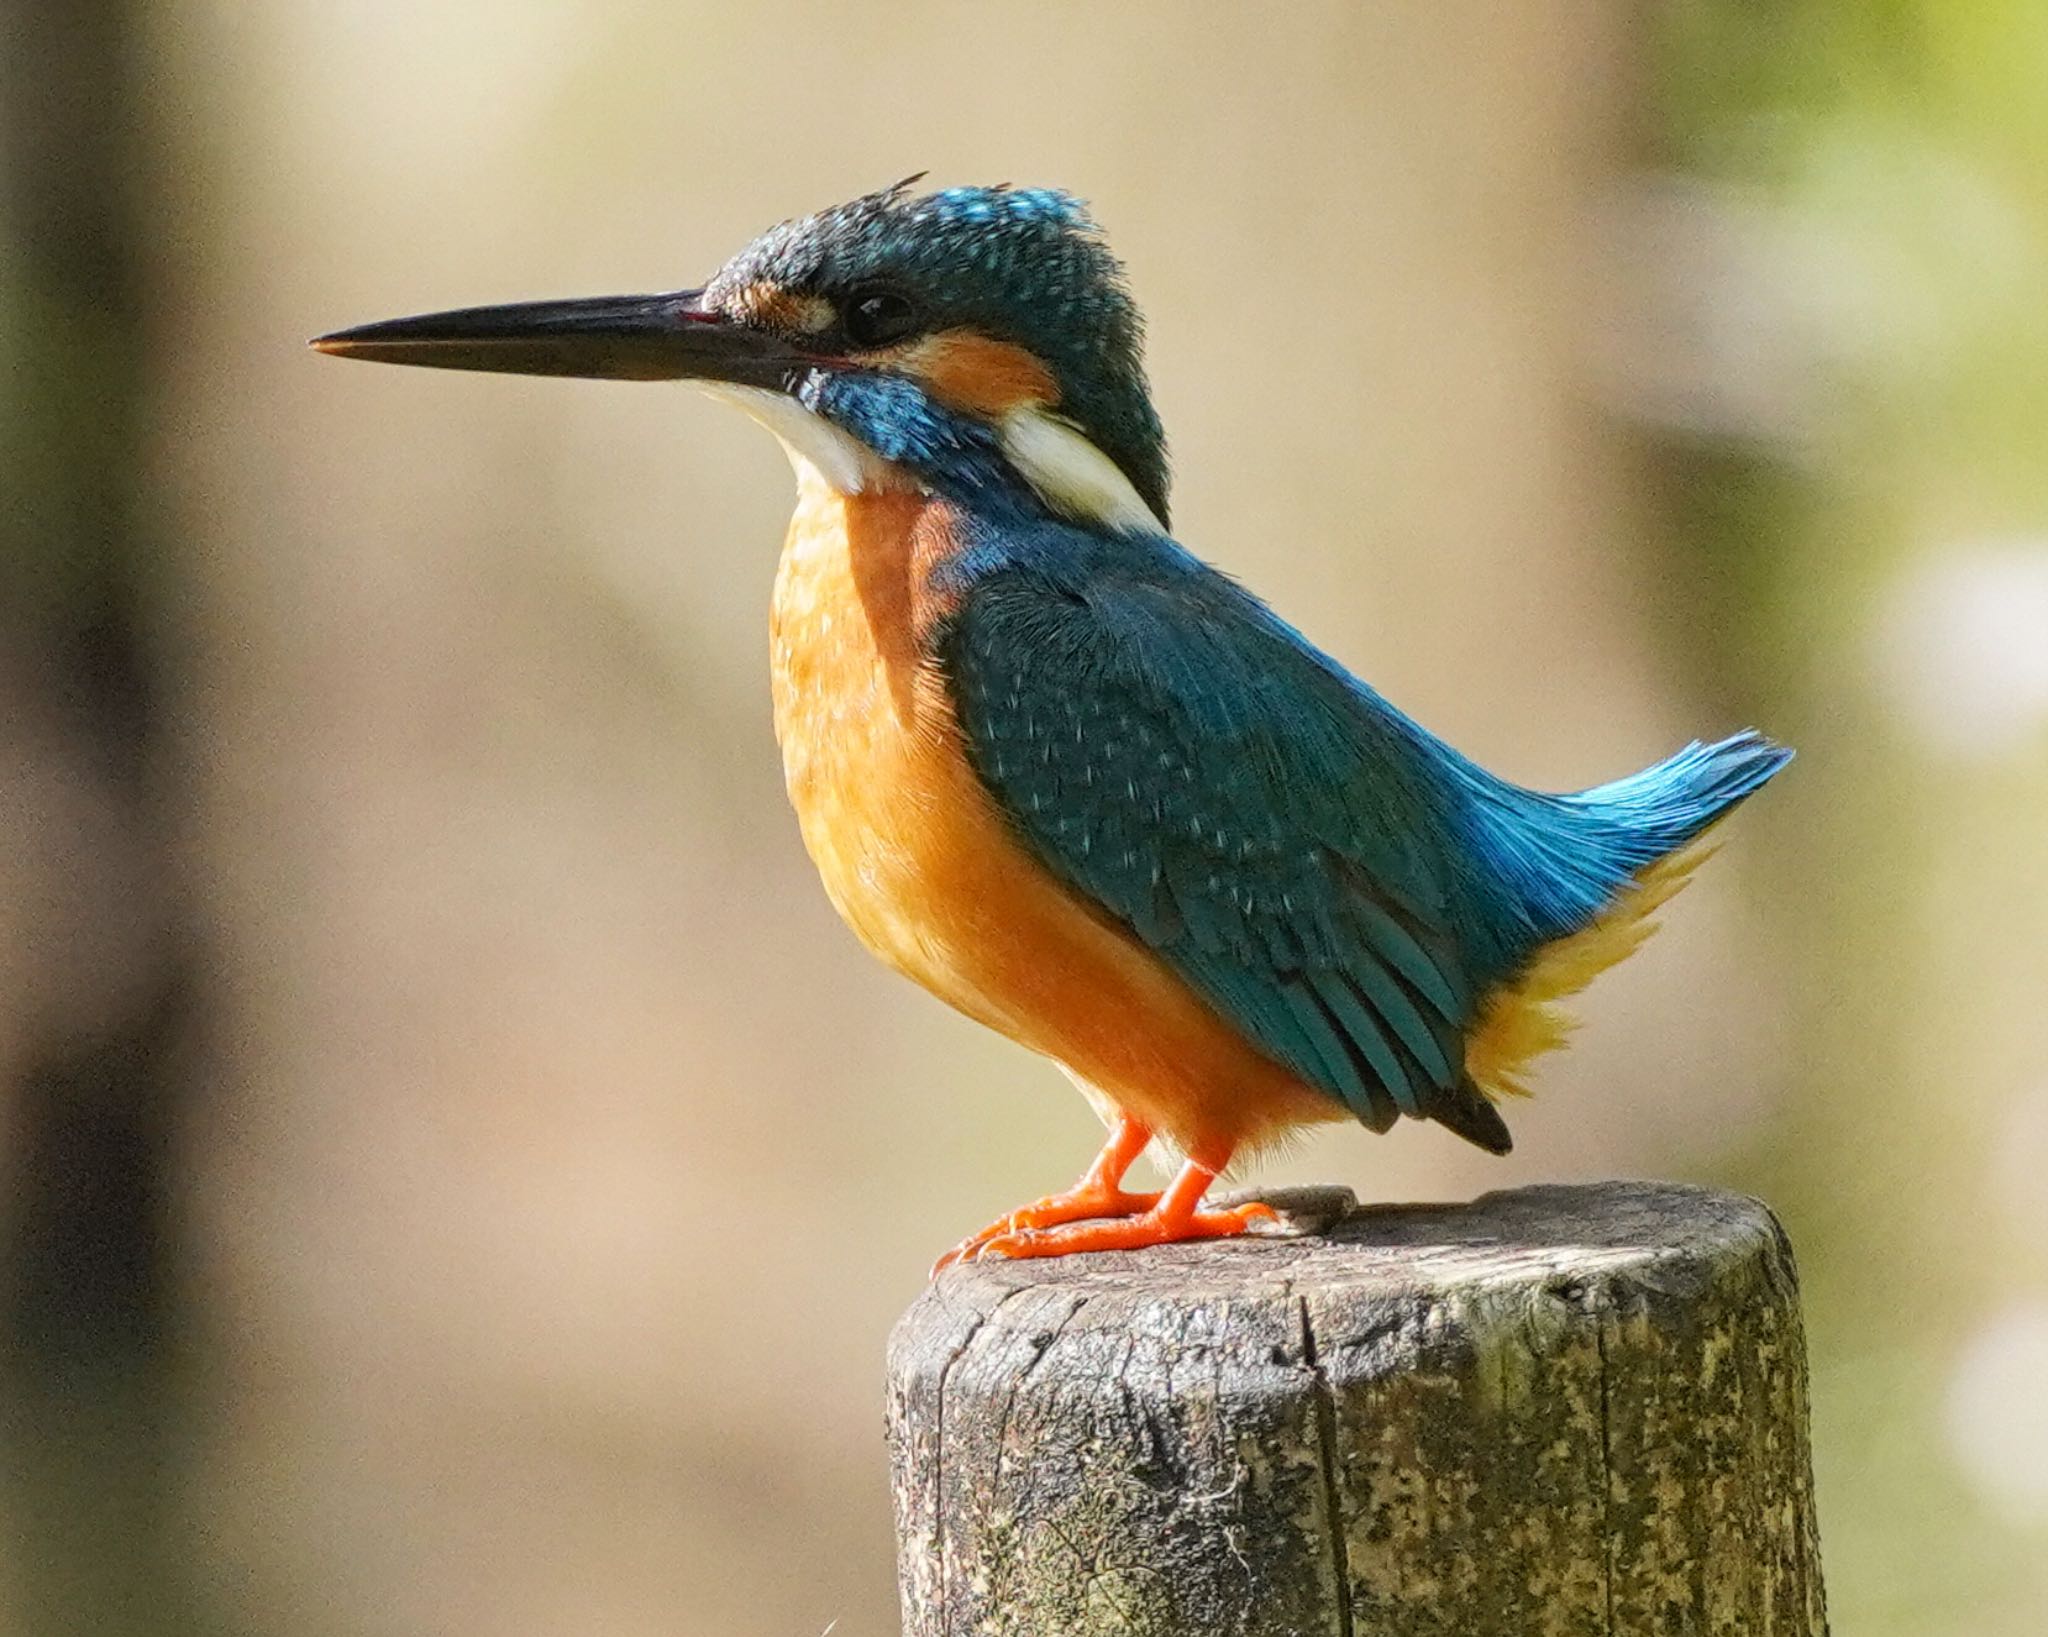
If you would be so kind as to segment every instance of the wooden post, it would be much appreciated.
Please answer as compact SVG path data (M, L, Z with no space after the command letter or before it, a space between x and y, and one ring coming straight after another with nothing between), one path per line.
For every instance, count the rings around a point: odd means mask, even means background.
M1344 1190L1307 1191L1327 1230L1116 1255L970 1265L945 1274L907 1312L891 1341L889 1418L907 1637L1423 1637L1707 1633L1816 1637L1826 1629L1811 1487L1804 1351L1792 1254L1777 1221L1755 1200L1700 1188L1621 1182L1490 1194L1469 1205L1349 1208Z

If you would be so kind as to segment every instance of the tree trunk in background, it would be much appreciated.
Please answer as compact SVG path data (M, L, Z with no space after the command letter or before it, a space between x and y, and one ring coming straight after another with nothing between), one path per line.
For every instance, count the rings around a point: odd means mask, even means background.
M174 1406L168 1363L166 1133L180 1106L190 953L173 887L158 745L162 724L149 644L156 577L146 445L153 363L146 318L162 290L138 70L138 7L116 0L20 0L8 10L0 68L0 467L8 476L0 523L0 1013L0 1106L8 1184L0 1230L0 1386L10 1407L5 1439L12 1548L3 1605L16 1632L174 1633L194 1628L178 1588L169 1522Z

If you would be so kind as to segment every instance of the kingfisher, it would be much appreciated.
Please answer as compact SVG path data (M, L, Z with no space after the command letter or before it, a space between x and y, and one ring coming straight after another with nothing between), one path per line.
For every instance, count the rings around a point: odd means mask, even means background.
M1240 1235L1272 1211L1259 1202L1220 1207L1205 1198L1225 1168L1307 1124L1353 1120L1382 1133L1402 1118L1436 1122L1496 1155L1512 1147L1500 1101L1527 1093L1531 1061L1562 1043L1570 1022L1560 1003L1635 949L1705 855L1703 836L1792 757L1753 729L1686 747L1638 773L1571 794L1540 793L1491 774L1406 715L1169 531L1167 450L1142 363L1142 322L1117 261L1083 202L1061 190L1001 185L916 192L917 178L766 230L695 290L461 309L346 328L311 344L341 357L454 369L701 384L777 435L796 470L796 500L773 591L770 646L775 726L804 843L838 912L872 953L968 1016L1058 1063L1105 1119L1107 1141L1076 1185L1001 1217L939 1260L1039 1257ZM1156 1141L1179 1165L1161 1191L1125 1187L1133 1163Z

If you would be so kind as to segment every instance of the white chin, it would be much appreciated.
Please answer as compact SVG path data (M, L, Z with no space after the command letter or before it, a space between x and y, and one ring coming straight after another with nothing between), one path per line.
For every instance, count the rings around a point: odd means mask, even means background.
M801 479L809 469L839 493L850 494L911 487L910 475L882 459L863 444L778 391L741 386L717 385L704 388L711 396L733 404L776 436Z

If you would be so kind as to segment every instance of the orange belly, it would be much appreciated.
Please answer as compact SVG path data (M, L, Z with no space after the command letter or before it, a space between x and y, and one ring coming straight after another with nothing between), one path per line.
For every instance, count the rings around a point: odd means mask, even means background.
M916 631L930 611L922 591L923 565L944 543L943 520L926 497L904 492L843 496L806 470L774 592L772 651L775 716L789 790L807 847L840 914L875 955L971 1017L1062 1064L1073 1076L1183 1149L1262 1142L1294 1124L1345 1118L1341 1107L1257 1051L1130 935L1063 887L1020 847L966 761L944 682L921 658Z

